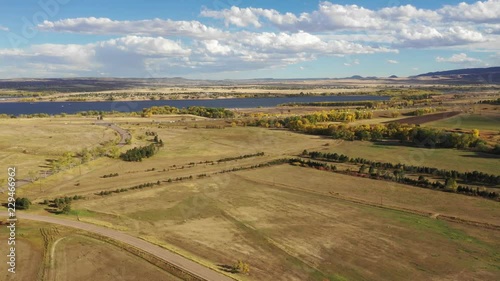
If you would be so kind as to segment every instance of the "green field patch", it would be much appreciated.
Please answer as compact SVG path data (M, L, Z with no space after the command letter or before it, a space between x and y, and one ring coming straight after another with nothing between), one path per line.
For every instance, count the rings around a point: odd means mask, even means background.
M487 246L487 244L467 234L463 231L456 229L452 227L445 221L424 217L403 212L394 210L381 210L377 212L379 212L380 216L393 220L422 234L437 234L442 236L447 239L456 241L462 243L460 242L472 243L481 246Z
M157 208L142 210L127 214L128 217L139 220L154 221L170 220L179 221L206 218L220 215L220 209L214 204L209 201L205 200L198 196L194 195L186 198L170 208Z
M402 146L390 144L374 144L371 142L363 142L359 141L351 142L344 141L332 147L325 148L322 152L345 154L353 158L359 157L376 161L407 164L408 165L434 167L444 169L461 171L462 172L474 170L492 174L498 174L498 167L499 163L498 158L478 157L477 152L452 149L440 149L426 148ZM456 163L460 163L459 167ZM391 153L388 153L390 149Z
M70 211L69 214L70 215L81 217L95 217L96 215L95 213L89 210L85 209L74 209Z
M483 130L500 130L500 116L478 115L460 115L454 117L433 122L426 124L426 126L431 127L435 127L451 129L466 129L470 130L474 129Z

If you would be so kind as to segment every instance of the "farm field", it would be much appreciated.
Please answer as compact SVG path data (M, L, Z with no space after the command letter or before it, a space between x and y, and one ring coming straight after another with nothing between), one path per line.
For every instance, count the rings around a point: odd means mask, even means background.
M275 1L76 1L0 1L0 36L8 38L0 43L0 206L0 281L500 281L500 0L438 1Z
M470 115L466 115L462 114L464 115L455 116L448 119L441 120L425 124L425 126L441 128L450 129L455 129L457 128L470 130L474 129L483 130L489 130L498 132L500 129L500 116L489 114L477 115L479 114Z
M419 125L431 122L438 120L445 120L452 117L460 114L460 112L455 111L453 112L444 112L429 114L424 115L420 116L414 116L396 120L396 122L402 123Z
M351 142L349 141L334 140L330 146L321 147L320 152L326 152L344 154L350 157L361 157L375 161L379 161L395 163L402 163L410 165L434 167L460 171L469 171L478 170L486 173L499 174L500 158L494 155L483 153L453 149L425 148L406 146L401 146L396 143L388 142L379 142L375 143L366 141L362 142L358 141Z
M338 196L349 199L360 199L367 202L392 207L406 208L418 211L459 217L470 220L497 224L500 220L500 209L498 202L457 194L452 194L400 184L388 181L374 180L335 173L335 174L319 170L288 165L281 165L264 169L238 172L238 176L248 180L253 180L257 183L270 184L280 183L279 187L312 192L329 196ZM286 177L278 177L278 175L286 175Z
M182 115L173 115L148 118L108 116L104 122L113 123L132 134L131 143L117 147L120 152L153 143L153 133L166 144L153 157L131 162L104 156L20 186L17 196L30 198L34 204L28 212L49 216L54 207L42 201L69 196L81 196L85 198L72 201L70 211L56 216L121 231L172 251L219 272L232 267L239 259L250 266L250 274L228 274L239 280L405 280L409 275L414 280L454 280L458 278L485 280L497 280L500 276L498 253L500 210L498 201L399 184L392 182L351 176L284 164L268 167L250 168L280 159L300 156L303 150L335 153L378 161L462 171L478 171L499 175L500 158L493 155L454 149L433 149L404 146L394 142L342 141L323 136L308 135L287 130L234 125L232 119L212 119ZM107 267L119 263L125 266L109 272L106 280L136 280L147 275L148 280L173 280L155 267L118 247L75 233L65 233L54 248L57 271L44 271L51 279L64 280L79 268L83 270L78 280L92 280ZM104 141L118 140L120 135L105 126L95 126L93 118L70 117L63 118L3 120L3 126L16 121L23 127L13 133L5 149L11 149L15 135L32 127L40 131L28 146L45 145L39 150L46 157L56 157L67 151L77 152L85 147L97 146ZM62 151L52 147L49 136L68 133L68 142L54 144L64 146ZM85 128L88 135L81 139L72 130L76 127ZM139 264L142 269L135 275L129 271ZM104 258L107 262L95 266L97 258ZM44 252L43 241L39 241L41 258ZM151 184L144 188L130 189L146 183ZM345 169L347 164L338 163L339 169ZM78 266L69 260L82 260ZM455 223L444 217L456 217Z
M145 280L158 281L165 280L174 281L181 280L140 258L117 247L101 241L89 237L78 235L71 235L60 239L54 249L54 254L53 261L55 265L52 273L56 280L67 280L80 281L95 280L126 281Z
M27 119L0 119L0 130L2 134L0 141L0 168L5 171L8 167L15 166L19 169L18 178L23 179L27 178L29 172L34 172L44 169L39 166L45 166L47 163L47 159L53 159L61 156L64 152L71 151L75 152L84 148L90 148L96 146L105 141L115 140L119 138L113 130L100 126L93 125L94 121L86 118L39 118Z
M154 157L139 163L122 161L118 159L100 158L89 163L61 172L34 184L30 184L20 191L22 195L35 199L40 198L50 198L63 195L72 195L131 186L148 182L165 181L170 178L216 172L234 167L251 165L266 162L270 160L300 153L304 148L311 149L318 149L326 143L331 142L321 137L293 133L283 130L269 130L260 128L242 127L219 129L186 129L182 126L159 129L157 125L145 124L135 125L119 124L129 130L136 136L143 135L147 131L155 131L165 141L165 147ZM245 159L212 165L207 164L188 165L195 162L214 161L227 157L234 157L246 154L251 154L264 151L264 156ZM138 140L134 138L134 145L147 144L147 139ZM103 179L102 175L119 173L119 177Z
M352 142L330 139L325 137L300 134L282 130L274 130L250 127L229 127L225 129L187 129L183 126L175 126L158 128L158 125L149 123L136 123L130 120L119 125L128 130L135 136L143 136L148 131L155 131L165 142L165 147L154 157L138 164L117 159L101 158L73 168L26 186L20 193L35 200L39 198L53 198L57 196L84 194L125 187L150 182L165 181L171 178L217 172L226 169L263 163L274 159L298 155L304 150L341 153L353 157L363 157L371 160L467 171L476 170L497 175L500 159L487 155L483 155L473 152L450 149L434 149L400 146L382 143L362 142L358 141ZM223 158L255 153L264 152L264 156L213 165L209 164L189 164L209 161L216 161ZM148 144L147 138L133 139L134 145ZM105 174L119 173L117 178L101 178ZM455 163L463 163L458 168Z
M30 280L52 280L56 281L79 280L138 280L142 278L156 281L165 280L174 281L181 280L150 263L120 248L102 241L86 236L83 232L59 226L26 220L22 220L17 223L16 252L16 275L7 273L7 263L2 262L0 266L1 271L0 280L5 281L17 280L21 281ZM0 239L7 241L8 234L7 229L4 225L0 231ZM6 247L2 247L1 253L4 258L8 253Z
M7 240L9 236L9 229L7 229L6 225L1 225L0 230L0 238L3 244L0 249L0 253L3 259L0 265L0 281L13 281L36 280L38 278L43 266L44 246L44 241L40 231L43 226L42 224L23 221L18 224L16 242L16 274L11 274L8 272L7 255L9 254L7 246Z
M132 234L163 245L210 266L234 263L238 258L250 263L251 273L247 278L251 280L341 280L361 279L380 280L401 280L409 275L414 280L445 279L463 278L487 280L496 280L500 275L498 268L498 231L471 227L397 211L362 205L328 196L328 192L345 193L362 185L367 179L352 178L348 181L339 175L286 165L225 175L135 192L120 194L89 201L79 201L74 206L75 210L81 210L83 215L119 226ZM384 195L385 203L457 215L465 215L467 210L477 212L472 218L498 220L500 213L497 203L474 198L463 200L465 196L458 195L445 202L447 193L431 192L427 195L421 189L388 186L375 182L371 194L363 195L370 187L355 192L352 196L377 201ZM455 200L463 207L449 207ZM411 199L423 193L423 199ZM282 188L290 184L298 188ZM397 190L401 190L402 196L396 196ZM320 179L316 173L322 173Z

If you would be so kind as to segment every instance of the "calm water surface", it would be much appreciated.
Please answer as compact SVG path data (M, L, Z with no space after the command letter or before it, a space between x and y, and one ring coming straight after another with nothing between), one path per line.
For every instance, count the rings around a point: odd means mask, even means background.
M167 105L179 108L195 106L235 108L273 107L283 103L298 102L317 102L358 101L365 101L369 100L378 101L388 100L390 97L376 96L300 96L298 97L283 97L261 98L242 98L226 99L204 100L167 100L145 101L114 101L92 102L40 102L28 103L26 102L0 103L0 114L7 114L12 115L41 113L52 114L68 113L69 114L85 111L93 110L102 111L118 111L123 112L142 111L142 109L154 106L163 106Z

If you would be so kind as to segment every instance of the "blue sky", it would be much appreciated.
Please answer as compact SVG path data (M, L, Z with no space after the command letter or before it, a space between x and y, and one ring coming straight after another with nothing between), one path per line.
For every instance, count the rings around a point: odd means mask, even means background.
M28 1L0 0L0 79L24 77L181 77L211 79L250 78L303 78L365 76L413 75L425 72L458 68L498 66L500 62L500 0L468 1L426 1L404 0L366 1L343 1L199 0L162 1L158 0L133 1L61 0L36 0Z

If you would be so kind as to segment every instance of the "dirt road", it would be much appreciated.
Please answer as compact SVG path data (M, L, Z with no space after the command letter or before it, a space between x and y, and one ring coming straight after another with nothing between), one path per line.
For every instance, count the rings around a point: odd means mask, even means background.
M127 131L125 130L113 123L105 122L97 122L94 124L101 126L105 126L110 128L114 130L119 134L121 138L119 143L117 144L120 146L122 146L126 144L129 139L131 139L131 134Z
M135 247L155 256L167 262L207 281L234 281L234 279L217 272L185 258L170 251L140 239L119 231L81 222L54 217L21 213L17 212L17 217L23 219L50 223L83 230L101 235ZM0 216L5 217L7 216L7 212L0 212Z

